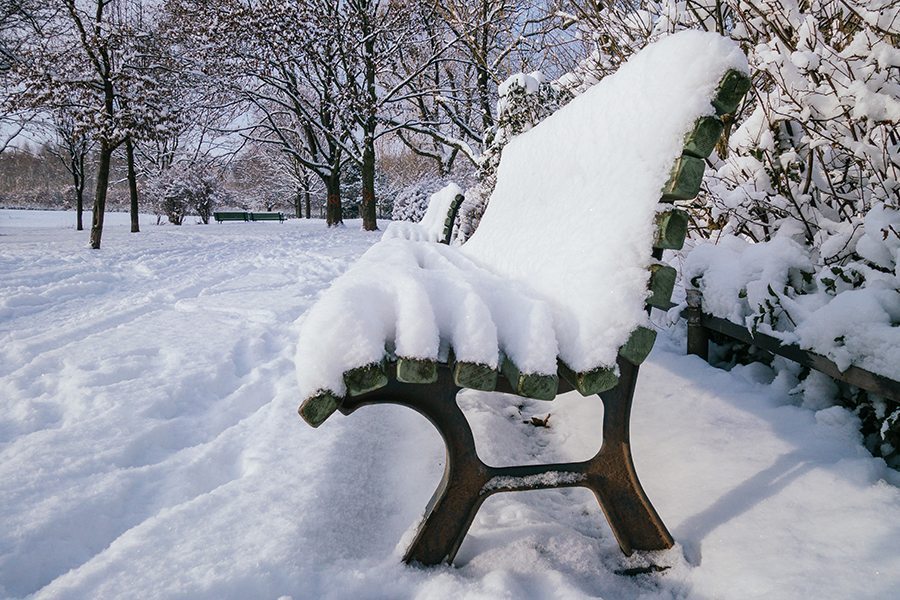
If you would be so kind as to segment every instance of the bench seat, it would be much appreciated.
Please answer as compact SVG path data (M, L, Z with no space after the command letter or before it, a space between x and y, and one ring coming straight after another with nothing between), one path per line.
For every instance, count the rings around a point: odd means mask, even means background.
M256 213L241 211L216 211L213 215L217 222L230 221L275 221L284 222L285 218L284 214L280 212L274 212Z

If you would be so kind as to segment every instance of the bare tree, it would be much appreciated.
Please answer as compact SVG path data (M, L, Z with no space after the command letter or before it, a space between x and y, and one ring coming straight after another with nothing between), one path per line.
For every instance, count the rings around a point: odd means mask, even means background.
M60 160L72 179L73 191L76 209L76 230L83 230L84 189L87 181L86 164L91 148L91 143L82 130L77 127L71 115L61 112L57 112L53 119L54 143L48 147L49 151Z
M31 122L34 116L31 111L25 110L16 102L16 89L14 71L20 59L21 49L28 37L22 33L27 30L27 25L37 4L29 0L0 0L0 133L0 153L14 145L19 136Z
M18 104L36 110L66 111L73 116L76 129L96 141L99 147L93 217L89 245L95 249L100 248L112 156L115 149L129 138L153 137L166 129L173 116L167 101L168 95L160 66L142 64L141 42L144 35L138 24L121 18L124 0L58 0L44 2L35 10L27 24L30 34L28 43L23 46L15 66Z
M376 230L376 140L390 130L378 125L388 121L385 117L390 105L409 93L410 85L419 74L433 64L450 45L444 41L432 54L419 54L417 63L407 64L408 72L405 77L390 77L404 47L415 41L411 7L411 3L370 0L347 0L335 15L336 22L332 28L341 60L345 84L343 98L344 107L349 111L348 120L359 133L346 137L346 153L359 165L362 188L361 214L364 230Z
M249 141L274 147L287 166L298 163L322 181L327 195L327 225L332 226L342 223L340 179L342 162L346 160L343 143L350 134L345 122L346 114L340 107L342 80L335 37L326 24L335 23L336 3L324 0L300 1L261 0L251 3L225 0L213 6L198 0L175 0L167 5L174 23L182 30L181 44L192 56L198 70L203 72L207 81L247 107L247 120L235 129Z

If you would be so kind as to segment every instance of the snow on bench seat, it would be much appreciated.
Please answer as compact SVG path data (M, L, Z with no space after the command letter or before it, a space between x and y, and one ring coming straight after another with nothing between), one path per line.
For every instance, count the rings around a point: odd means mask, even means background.
M383 240L397 238L415 241L440 242L449 242L449 235L452 222L446 223L452 207L454 216L459 204L457 197L462 197L462 190L454 183L450 183L429 197L428 207L420 222L394 221L389 224L383 235Z
M634 341L647 352L653 340L645 310L653 247L660 218L657 208L662 191L677 196L681 180L670 180L670 171L690 159L702 165L702 159L682 155L686 136L697 129L697 118L716 114L712 101L726 72L748 72L746 59L734 43L715 34L687 31L670 36L636 54L624 66L534 128L512 140L504 150L490 204L475 235L459 249L401 239L387 239L375 245L321 297L302 322L296 360L302 397L334 397L334 406L348 392L344 374L383 363L387 354L424 363L446 360L451 348L456 361L495 369L511 363L513 374L556 376L559 358L569 370L579 374L615 372L617 354ZM364 376L359 382L355 394L365 390Z

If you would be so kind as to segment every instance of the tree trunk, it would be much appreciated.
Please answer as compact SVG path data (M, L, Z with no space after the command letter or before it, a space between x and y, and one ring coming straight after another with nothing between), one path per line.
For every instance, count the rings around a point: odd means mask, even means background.
M489 86L489 74L486 68L478 66L476 83L478 91L480 108L482 123L482 134L489 132L493 124L493 120L491 112L491 102Z
M489 14L490 8L488 1L482 1L482 23L479 40L481 60L477 61L476 67L477 71L477 78L476 83L478 92L482 122L482 136L493 127L492 104L489 87L490 77L487 66L487 59L489 52L489 43L493 36L491 29Z
M375 134L377 125L376 114L377 95L376 88L376 67L374 58L375 48L375 35L368 35L364 43L365 81L366 107L367 112L364 124L363 147L361 172L362 186L362 197L361 214L363 221L363 229L367 231L373 231L377 230L375 198Z
M362 190L362 201L360 210L363 221L363 229L367 231L374 231L378 229L376 218L375 195L374 185L375 179L375 161L374 144L371 140L370 136L366 133L365 146L363 152L363 163L361 168Z
M340 192L340 173L339 169L334 169L326 182L326 191L327 195L326 210L326 223L329 227L343 224L342 217L342 210Z
M84 229L83 224L83 187L81 188L76 188L76 230L81 231Z
M97 173L96 190L93 211L92 227L90 237L90 247L93 249L100 249L104 218L105 205L109 182L111 157L113 150L105 140L101 144Z
M81 232L84 228L83 226L84 190L86 180L84 167L85 157L83 152L81 154L73 158L71 162L76 204L76 230Z
M126 142L127 176L129 185L130 199L131 232L135 233L140 231L139 224L139 218L138 193L134 160L134 149L131 137L127 137Z
M311 194L308 188L304 191L305 199L305 215L306 219L311 219Z
M302 218L302 202L303 196L301 192L297 191L295 198L295 218Z

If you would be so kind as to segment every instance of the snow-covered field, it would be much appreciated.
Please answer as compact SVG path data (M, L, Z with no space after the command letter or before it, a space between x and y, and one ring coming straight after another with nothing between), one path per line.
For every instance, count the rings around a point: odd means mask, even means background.
M854 417L841 408L801 409L764 367L748 367L725 373L684 354L679 330L662 335L639 380L632 425L636 470L679 545L656 556L622 557L591 495L582 489L499 495L486 502L453 567L421 569L399 563L401 548L440 477L443 456L437 435L420 416L398 407L371 407L311 430L296 415L298 396L293 360L298 319L329 283L379 237L350 222L344 230L327 230L321 221L160 227L148 216L141 234L128 234L126 215L108 215L102 251L87 250L87 232L73 231L74 214L0 210L0 597L81 598L737 598L893 598L900 584L900 476L861 448ZM537 462L586 458L599 447L600 406L575 394L545 403L483 393L464 393L460 400L473 422L483 459L500 465L523 452ZM651 562L672 567L662 572L631 577L616 572ZM550 412L549 429L522 422Z

